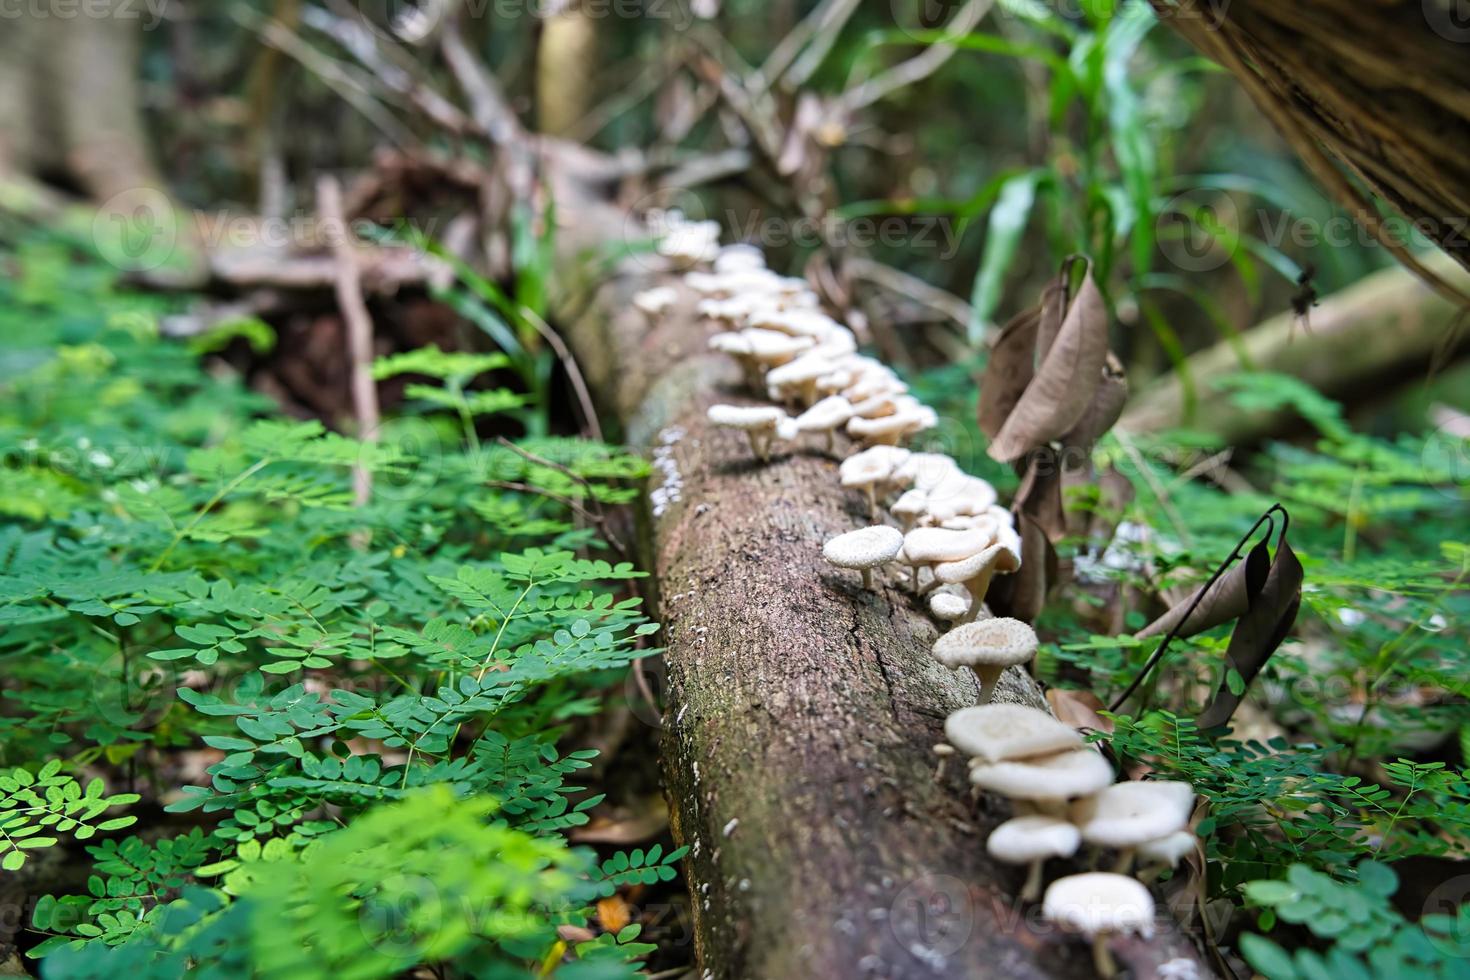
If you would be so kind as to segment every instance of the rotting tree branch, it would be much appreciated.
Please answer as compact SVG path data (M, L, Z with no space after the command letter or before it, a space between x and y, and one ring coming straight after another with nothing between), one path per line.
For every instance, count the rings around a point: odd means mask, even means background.
M653 611L664 625L669 682L662 755L676 838L687 845L699 967L710 977L790 978L1087 977L1093 972L1085 946L1058 935L1015 898L1025 871L990 861L983 839L1008 813L990 797L972 805L960 775L936 782L933 750L948 712L976 701L975 679L940 668L928 652L938 629L894 580L871 592L821 561L822 541L867 522L865 501L839 487L835 460L806 449L758 466L738 433L710 429L703 413L740 381L736 366L710 352L687 291L673 310L652 323L629 302L636 289L676 281L630 259L611 278L588 282L587 249L638 233L623 215L570 186L556 190L560 214L578 216L564 232L558 318L603 409L622 424L631 445L659 449L665 461L663 506L643 515L639 549L651 576ZM1208 976L1190 944L1168 928L1150 941L1119 942L1114 951L1141 977L1154 976L1160 963L1183 957ZM1003 678L997 699L1045 706L1035 683L1014 669Z

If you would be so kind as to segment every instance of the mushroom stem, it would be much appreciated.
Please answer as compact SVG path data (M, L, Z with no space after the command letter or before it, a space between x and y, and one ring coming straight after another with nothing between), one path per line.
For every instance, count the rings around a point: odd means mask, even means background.
M998 680L1005 669L1003 665L973 665L971 668L978 680L980 689L977 704L981 705L988 704L994 695Z
M1037 859L1030 862L1027 878L1019 897L1023 901L1031 902L1040 897L1043 878L1044 859Z
M865 567L861 569L862 579L864 588L871 590L873 587L873 576L871 567Z
M833 429L827 429L824 433L825 437L824 444L824 451L828 454L833 454L835 447L835 434Z
M914 594L918 595L920 591L919 579L920 567L917 563L911 566L911 589Z
M1092 948L1095 970L1103 980L1111 980L1117 973L1117 967L1108 945L1109 934L1105 932L1099 932L1093 937Z
M877 508L875 487L875 483L868 483L865 488L868 504L869 514L871 518L876 515Z
M978 618L984 607L985 596L994 573L993 567L986 567L977 576L965 582L965 586L972 599L971 608L964 621L973 621Z
M1129 847L1121 850L1117 859L1113 871L1118 874L1128 874L1132 867L1135 855L1135 848Z

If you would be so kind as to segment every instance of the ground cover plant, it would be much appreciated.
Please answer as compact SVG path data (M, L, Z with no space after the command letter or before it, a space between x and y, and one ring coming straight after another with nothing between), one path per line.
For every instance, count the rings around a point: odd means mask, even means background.
M565 976L627 976L647 950L634 925L595 937L586 927L593 904L623 884L671 880L680 853L657 847L599 857L565 838L600 801L578 779L596 754L563 740L635 658L649 655L654 628L625 586L641 572L615 558L576 510L628 500L645 464L611 446L547 437L476 447L462 426L522 408L523 398L495 387L464 388L506 364L503 356L421 350L382 361L377 373L416 376L404 414L363 442L287 417L233 377L207 371L198 352L219 336L183 346L158 335L168 303L116 290L109 274L55 241L31 240L8 254L0 296L3 378L0 558L0 858L6 871L60 877L61 851L91 867L72 890L45 896L32 910L49 976L235 975L246 961L262 976L384 976L418 967L479 976L520 975L560 960L575 936ZM354 472L371 476L370 499L354 503Z

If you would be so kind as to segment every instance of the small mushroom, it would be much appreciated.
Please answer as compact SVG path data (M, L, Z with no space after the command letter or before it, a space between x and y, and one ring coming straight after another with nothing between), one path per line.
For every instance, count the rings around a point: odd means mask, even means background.
M955 622L968 617L971 611L972 603L970 595L962 586L946 585L936 589L928 598L929 609L936 617L946 622Z
M707 414L709 421L716 426L744 431L757 458L763 461L768 460L771 443L781 422L789 418L784 411L774 406L739 406L722 404L709 407Z
M852 407L846 399L839 395L832 395L818 401L795 419L796 428L800 432L822 432L824 436L824 449L830 453L834 450L834 439L836 430L846 423L851 416Z
M1092 872L1060 878L1047 888L1043 900L1043 915L1062 928L1082 935L1092 940L1095 969L1101 977L1110 978L1116 975L1116 966L1107 945L1108 936L1121 933L1138 933L1146 937L1152 935L1155 915L1154 901L1147 888L1128 876L1102 872Z
M768 394L773 401L791 400L808 407L816 401L816 380L831 369L832 365L829 359L809 351L789 362L772 369L766 374L765 381Z
M1156 869L1156 873L1161 873L1163 869L1176 867L1181 859L1195 851L1199 840L1194 833L1188 830L1180 830L1157 839L1141 842L1136 849L1137 856L1144 865Z
M894 481L905 487L910 487L927 494L946 479L956 474L962 474L956 461L948 455L930 452L914 452L904 464L895 471Z
M759 247L746 243L734 243L722 247L712 266L716 273L725 273L764 270L766 266L764 257Z
M990 543L988 536L980 532L926 527L910 530L905 537L906 552L917 562L933 563L957 561L979 553Z
M649 316L656 316L664 312L677 300L678 294L674 287L660 286L641 291L635 294L632 301L635 307Z
M877 512L876 488L907 455L907 451L888 447L872 447L855 454L842 462L839 468L839 478L844 487L864 489L868 500L870 515Z
M905 530L910 529L918 519L926 513L927 505L927 494L917 488L904 491L888 510L903 524Z
M1082 747L1042 757L971 765L970 781L975 786L1033 804L1047 815L1065 819L1067 799L1097 792L1112 783L1114 776L1111 765L1098 751L1090 747Z
M957 561L937 563L934 567L935 578L942 584L963 584L970 594L974 607L978 609L983 602L994 574L1014 572L1020 568L1020 557L1003 544L992 544L974 555Z
M1134 849L1142 844L1183 830L1188 824L1193 809L1194 789L1188 783L1162 780L1143 780L1116 783L1074 805L1071 816L1088 843L1119 850L1118 869L1124 872L1131 865Z
M845 533L829 540L823 545L823 555L828 562L838 567L861 570L864 588L872 589L872 569L893 560L902 546L903 540L902 534L895 529L885 525L876 525Z
M1027 663L1033 658L1037 647L1037 638L1033 629L1022 621L1006 617L994 617L963 624L943 635L935 642L932 651L936 659L951 669L969 667L976 675L980 683L979 704L984 705L992 699L999 678L1007 667Z
M995 828L986 840L987 852L996 859L1006 863L1028 865L1028 876L1019 897L1024 901L1034 901L1040 894L1044 861L1053 857L1069 857L1075 853L1080 844L1080 836L1076 828L1065 820L1043 815L1033 815L1013 818Z
M1084 746L1083 737L1075 730L1044 711L1022 705L1001 703L973 706L957 710L948 716L945 723L946 740L968 756L988 763L1050 755Z

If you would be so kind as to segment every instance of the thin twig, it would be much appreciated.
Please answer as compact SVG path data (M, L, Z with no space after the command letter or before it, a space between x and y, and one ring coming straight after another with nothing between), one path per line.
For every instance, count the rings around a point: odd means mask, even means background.
M783 81L793 89L800 88L824 61L845 25L859 6L860 0L824 0L818 6L778 43L761 68L753 84L758 91L764 91L784 75Z
M372 374L373 346L373 326L363 295L357 255L343 209L341 186L333 176L322 176L317 185L318 208L323 232L329 240L336 262L335 293L347 330L352 400L357 423L357 434L362 441L375 444L379 438L380 415L375 384ZM357 506L365 506L372 495L372 470L359 463L353 469L354 501Z
M963 327L968 325L971 314L971 306L962 299L946 291L931 285L922 279L888 265L867 258L855 257L844 261L843 271L851 277L866 280L897 294L904 296L925 307L934 310Z
M840 103L850 113L869 106L899 90L930 76L946 63L957 51L953 45L938 42L928 46L921 54L903 62L848 91L840 98ZM970 0L951 20L944 30L947 35L956 36L968 33L990 9L994 0Z
M541 317L528 308L522 306L520 313L537 331L552 348L560 361L577 398L587 431L595 439L600 442L604 441L603 434L588 387L575 359L563 340Z

